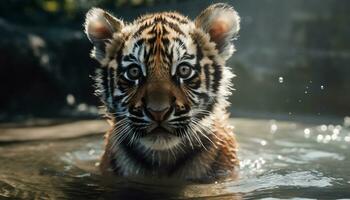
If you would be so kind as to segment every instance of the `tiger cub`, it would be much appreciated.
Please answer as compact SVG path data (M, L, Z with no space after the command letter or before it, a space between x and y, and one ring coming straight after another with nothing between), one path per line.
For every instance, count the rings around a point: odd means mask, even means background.
M233 173L238 164L236 139L227 121L229 115L226 109L229 105L228 99L232 85L230 81L234 75L225 64L235 50L231 40L235 39L240 28L240 19L236 11L227 4L220 3L212 5L206 9L193 21L176 12L164 12L145 15L130 23L125 22L98 8L93 8L86 14L85 31L88 38L94 46L91 56L99 62L101 66L97 71L96 82L96 93L100 98L106 110L106 115L112 125L111 129L105 136L105 149L100 166L103 174L115 173L121 176L162 177L175 177L181 179L201 180L210 177L216 177Z

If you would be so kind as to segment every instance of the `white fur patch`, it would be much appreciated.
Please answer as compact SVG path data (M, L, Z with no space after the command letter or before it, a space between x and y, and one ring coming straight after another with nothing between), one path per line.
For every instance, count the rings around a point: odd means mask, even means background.
M171 149L175 147L181 143L181 139L178 137L173 135L167 134L152 134L154 135L147 136L140 139L139 142L141 145L147 149L151 150L155 150L159 151Z

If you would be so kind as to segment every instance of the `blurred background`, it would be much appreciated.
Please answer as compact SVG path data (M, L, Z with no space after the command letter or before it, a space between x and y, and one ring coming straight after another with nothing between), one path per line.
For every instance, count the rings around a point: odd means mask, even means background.
M237 76L233 81L236 89L231 98L231 116L268 117L274 115L282 116L286 119L293 119L297 116L326 117L337 117L342 118L350 115L350 42L349 38L350 32L350 1L338 0L234 0L226 2L234 6L242 18L242 24L239 38L235 43L237 51L227 64L232 67ZM93 81L91 77L99 64L88 56L92 46L83 33L84 14L93 6L106 9L128 22L145 13L166 10L175 10L193 18L209 5L219 1L205 0L38 0L7 0L0 3L0 121L19 121L34 118L98 118L98 100L93 94Z

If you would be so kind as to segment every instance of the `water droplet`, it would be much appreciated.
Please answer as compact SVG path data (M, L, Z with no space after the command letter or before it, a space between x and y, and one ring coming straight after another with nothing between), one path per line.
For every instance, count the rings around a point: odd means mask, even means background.
M317 142L321 142L323 139L323 135L319 134L317 137Z
M263 146L267 145L267 141L263 140L259 143Z
M297 101L300 103L303 101L300 99Z
M284 82L284 78L283 77L279 77L278 79L279 83L283 83Z
M327 143L332 139L331 135L326 135L324 138L323 142L326 143Z
M320 87L322 91L324 88L324 86L322 85Z
M344 124L343 122L344 127L350 127L350 117L349 116L345 116L347 117L344 117Z
M260 169L261 168L261 164L257 162L254 163L256 169Z
M310 136L310 134L311 132L309 128L305 128L304 130L304 134L305 138L309 138Z
M327 125L321 125L320 128L320 130L324 132L325 131L327 131Z
M72 94L68 94L66 97L66 101L68 105L72 105L75 104L75 98Z
M89 150L88 154L91 155L92 155L96 152L94 151L96 150L93 149Z
M259 160L261 164L265 164L266 162L264 158L260 157Z
M331 131L333 131L335 127L335 126L331 124L329 125L328 125L327 129Z
M340 129L336 128L333 130L333 134L339 134L340 133Z
M78 178L90 177L91 175L91 173L83 173L85 174L81 174L74 176Z
M308 94L308 91L303 92L306 94Z
M309 83L312 83L312 80L310 80Z
M68 165L66 166L64 166L64 171L70 171L72 168L72 166Z
M292 112L287 113L290 115L292 115Z
M271 124L270 128L270 132L273 133L275 133L277 131L278 127L276 124Z
M333 141L337 140L338 138L339 140L338 134L332 134L332 136L331 136Z
M345 138L344 136L344 141L349 142L350 142L350 136L346 136Z

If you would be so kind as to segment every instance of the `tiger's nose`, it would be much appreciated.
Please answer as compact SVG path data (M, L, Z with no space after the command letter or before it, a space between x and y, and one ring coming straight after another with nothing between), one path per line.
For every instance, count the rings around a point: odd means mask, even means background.
M167 107L161 110L153 110L150 108L148 108L148 111L152 118L154 120L158 122L161 122L165 120L167 116L168 110L169 112L170 107Z

